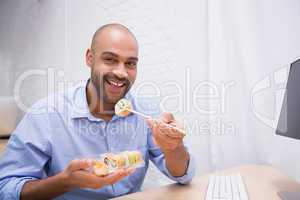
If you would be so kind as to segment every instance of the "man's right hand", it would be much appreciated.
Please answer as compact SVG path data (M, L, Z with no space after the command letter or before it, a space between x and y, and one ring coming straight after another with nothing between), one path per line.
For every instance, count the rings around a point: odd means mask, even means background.
M107 185L111 185L119 181L130 174L133 173L134 169L125 169L119 170L115 172L105 176L98 176L86 170L92 167L94 161L92 160L80 159L82 160L75 160L71 161L67 168L60 174L68 184L69 189L84 188L98 189L102 187Z
M23 187L21 191L20 198L22 200L49 200L77 188L85 188L98 189L104 186L113 184L119 181L130 174L135 170L133 169L126 169L117 171L106 176L100 177L86 170L93 165L93 160L73 160L64 171L54 176L49 177L45 179L30 181L26 182Z

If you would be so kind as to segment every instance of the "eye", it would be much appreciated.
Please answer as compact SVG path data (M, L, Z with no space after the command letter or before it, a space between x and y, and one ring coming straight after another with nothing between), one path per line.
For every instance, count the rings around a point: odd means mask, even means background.
M126 66L129 68L133 68L131 69L136 68L137 62L133 61L128 61L130 62L126 62Z
M118 62L117 59L109 57L105 58L104 57L104 62L110 64L114 64Z

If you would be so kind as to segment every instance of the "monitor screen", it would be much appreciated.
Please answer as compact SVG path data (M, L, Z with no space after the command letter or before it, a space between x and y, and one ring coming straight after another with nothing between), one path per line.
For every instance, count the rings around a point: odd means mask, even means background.
M287 83L286 89L283 102L276 132L276 134L296 139L300 139L300 59L291 64L289 73Z

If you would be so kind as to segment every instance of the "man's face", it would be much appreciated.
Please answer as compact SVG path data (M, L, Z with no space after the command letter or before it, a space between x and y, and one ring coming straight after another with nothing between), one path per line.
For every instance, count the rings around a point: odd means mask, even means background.
M110 104L114 104L123 97L130 88L134 82L136 78L137 71L138 53L138 48L136 40L128 33L117 30L112 30L110 31L104 31L101 35L97 37L96 44L94 49L88 50L86 55L87 63L91 68L91 80L93 84L97 90L98 95L103 102Z

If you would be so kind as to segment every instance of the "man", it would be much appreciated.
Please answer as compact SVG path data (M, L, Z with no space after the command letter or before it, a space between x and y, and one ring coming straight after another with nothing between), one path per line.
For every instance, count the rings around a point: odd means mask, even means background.
M91 79L84 84L80 84L64 93L55 94L55 104L44 99L35 104L25 116L13 133L0 162L0 199L20 199L24 200L47 199L67 199L71 200L94 199L106 199L138 191L140 190L150 160L166 175L173 180L182 184L189 183L194 175L195 168L193 160L183 144L183 135L175 129L167 127L165 123L178 126L171 113L163 113L159 120L150 119L146 120L134 114L124 117L115 116L114 107L117 101L124 97L132 102L134 109L155 116L155 112L148 112L146 108L149 104L142 99L134 98L129 91L136 78L138 57L138 44L133 34L125 26L118 24L108 24L99 28L94 34L91 46L86 53L86 63L91 69ZM142 152L145 162L145 166L137 169L123 169L103 177L97 176L87 170L92 164L92 158L97 155L108 152L117 152L127 150L137 150Z

